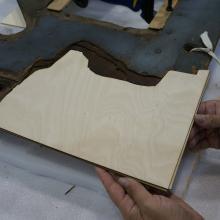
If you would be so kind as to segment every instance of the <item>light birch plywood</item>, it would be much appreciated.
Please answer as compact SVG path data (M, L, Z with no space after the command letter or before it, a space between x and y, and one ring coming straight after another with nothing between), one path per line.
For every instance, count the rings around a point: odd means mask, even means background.
M172 12L168 11L167 12L167 8L168 0L164 0L164 2L160 9L159 10L154 18L149 25L149 28L157 30L163 29ZM178 2L178 0L173 0L173 8L175 8Z
M70 2L72 0L53 0L55 1L51 1L53 2L49 4L48 7L49 10L59 11L63 10L63 8L67 6Z
M2 24L7 25L13 26L17 27L26 28L26 23L23 15L19 7L15 7L17 8L15 9L1 21Z
M154 87L141 86L118 80L97 75L88 68L88 61L81 52L71 51L49 68L40 70L30 76L6 96L0 104L0 127L4 129L37 142L107 168L138 179L144 182L167 189L171 187L186 141L193 118L208 77L208 71L199 71L197 75L186 74L173 71L168 72L158 85Z

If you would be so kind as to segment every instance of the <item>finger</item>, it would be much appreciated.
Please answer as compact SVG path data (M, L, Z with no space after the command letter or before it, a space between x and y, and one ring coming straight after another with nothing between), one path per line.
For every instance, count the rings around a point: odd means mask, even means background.
M216 115L216 101L208 101L206 105L206 114L215 115Z
M124 190L114 179L109 173L104 170L100 168L96 168L96 171L102 182L105 188L113 202L114 202L121 212L123 216L127 216L127 215L133 207L134 206L134 202L130 197L130 196L126 194Z
M220 100L216 100L216 115L220 115Z
M210 100L208 101L202 102L199 107L198 112L198 114L216 114L216 103L219 101L214 100Z
M182 199L175 195L173 195L169 198L172 200L175 202L176 202L181 205L181 206L185 208L189 211L190 211L194 210Z
M146 207L146 203L150 204L150 200L152 199L152 195L144 188L144 186L133 179L129 178L120 178L118 181L125 189L129 195L134 201L141 210L144 210Z
M189 136L188 141L192 140L194 138L198 131L197 127L194 126L191 131Z
M195 124L191 130L188 140L188 142L192 140L197 134L202 132L204 129L200 127L199 127L196 125Z
M211 115L197 114L195 117L195 123L199 126L203 128L210 129L215 128L219 128L220 126L220 116L218 115Z
M198 144L198 143L206 137L206 135L205 131L201 131L197 133L192 139L188 141L187 146L190 150L193 150Z
M199 107L198 110L197 114L205 114L206 112L205 113L206 109L206 102L202 102Z
M201 104L198 111L198 114L214 114L219 115L220 113L220 100L209 100L211 101L206 101L202 103Z
M197 220L199 215L201 217L199 213L198 213L183 200L180 198L174 195L173 195L169 198L172 200L176 203L178 203L183 209L187 210L187 211L195 216L195 220L196 218Z
M207 138L203 138L205 139L200 139L197 144L197 145L194 146L191 150L196 152L197 151L203 150L208 148L209 146L209 142L208 144Z
M213 130L210 132L207 131L208 139L208 143L209 143L208 147L217 148L219 148L220 144L220 140L219 131L217 130Z

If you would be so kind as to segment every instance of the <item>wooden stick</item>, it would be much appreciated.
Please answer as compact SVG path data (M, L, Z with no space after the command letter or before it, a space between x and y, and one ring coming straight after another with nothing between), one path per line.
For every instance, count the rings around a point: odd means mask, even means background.
M171 11L167 11L167 1L164 1L164 3L152 21L149 25L149 28L157 30L159 30L163 29L168 19L172 12ZM173 8L175 8L175 7L178 2L178 0L173 0Z
M71 0L55 0L50 4L49 4L47 8L50 10L56 11L60 11L64 9L64 7L65 7L69 4Z

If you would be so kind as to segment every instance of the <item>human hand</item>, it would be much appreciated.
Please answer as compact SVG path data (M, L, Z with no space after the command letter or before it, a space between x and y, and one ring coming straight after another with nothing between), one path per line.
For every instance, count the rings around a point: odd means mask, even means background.
M201 103L197 115L195 116L195 120L194 125L191 131L188 142L188 147L192 150L198 150L208 148L210 147L215 148L220 148L220 101L216 100L212 100L214 101L208 101Z
M148 192L141 184L134 180L130 178L119 178L117 182L109 173L102 169L96 168L97 172L107 191L113 202L116 204L125 220L202 220L203 218L195 211L181 199L174 196L170 198L158 195L153 195Z

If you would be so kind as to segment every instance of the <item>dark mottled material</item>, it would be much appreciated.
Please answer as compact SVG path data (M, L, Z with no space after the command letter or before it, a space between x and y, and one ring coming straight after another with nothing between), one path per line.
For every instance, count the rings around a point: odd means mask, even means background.
M4 98L4 95L29 75L37 69L45 67L50 65L66 52L71 49L75 49L83 52L89 58L89 67L98 74L123 80L142 85L156 85L169 70L175 70L194 74L199 69L207 69L211 58L204 54L186 52L184 45L202 45L199 35L207 29L215 46L220 34L220 15L218 11L220 7L220 0L212 0L212 4L207 0L180 0L176 8L169 19L164 30L160 31L123 28L115 25L86 18L70 15L72 3L61 13L49 12L46 7L51 0L18 0L20 6L27 22L28 27L24 32L8 37L0 35L0 98Z

